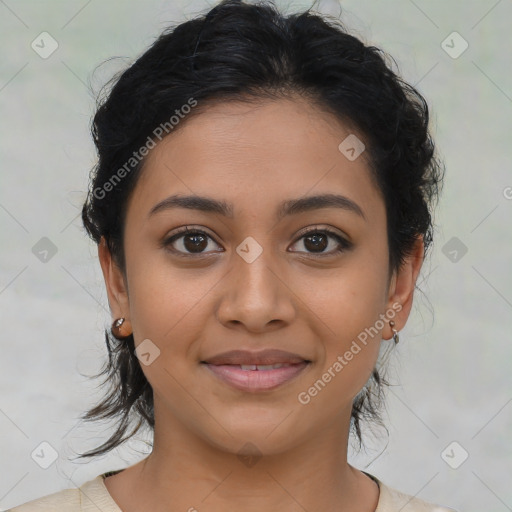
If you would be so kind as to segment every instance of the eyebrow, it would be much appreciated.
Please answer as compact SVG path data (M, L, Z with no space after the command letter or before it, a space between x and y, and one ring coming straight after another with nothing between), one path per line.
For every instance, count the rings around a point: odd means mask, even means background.
M276 215L277 221L285 217L323 208L337 208L354 213L366 220L364 213L360 206L346 196L333 194L323 194L319 195L311 196L295 199L285 200L278 205ZM158 203L149 211L148 218L159 212L176 208L180 208L196 210L208 213L219 214L228 218L233 218L233 205L224 201L196 195L185 196L179 195L172 195Z

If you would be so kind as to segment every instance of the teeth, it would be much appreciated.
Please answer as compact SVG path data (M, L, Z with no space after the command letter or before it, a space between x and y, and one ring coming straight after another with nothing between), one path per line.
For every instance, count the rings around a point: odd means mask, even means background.
M241 370L261 370L259 371L270 370L280 368L286 366L290 366L290 364L282 363L277 363L279 364L267 365L240 365Z

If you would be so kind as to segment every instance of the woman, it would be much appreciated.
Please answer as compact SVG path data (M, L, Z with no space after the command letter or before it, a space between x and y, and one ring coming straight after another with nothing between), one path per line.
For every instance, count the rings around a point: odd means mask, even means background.
M421 95L392 72L383 53L346 33L341 24L306 12L285 17L271 5L252 5L230 0L222 2L205 15L164 33L117 81L94 115L93 134L99 156L82 216L86 229L96 243L114 322L106 335L112 391L84 419L122 417L117 430L107 442L82 457L108 453L145 424L155 431L152 454L131 467L105 473L75 489L67 489L12 509L17 512L44 510L161 511L244 510L404 512L448 510L394 490L371 474L357 470L346 461L350 431L361 441L360 421L366 417L378 422L383 383L379 353L382 339L396 345L411 310L416 281L432 238L432 211L443 176L428 129L428 108ZM140 420L136 428L125 436L132 414Z

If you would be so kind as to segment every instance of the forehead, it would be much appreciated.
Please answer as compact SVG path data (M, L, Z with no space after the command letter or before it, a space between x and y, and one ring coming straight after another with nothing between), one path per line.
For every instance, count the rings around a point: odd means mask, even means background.
M296 99L262 100L253 104L232 101L208 106L184 121L182 125L156 145L147 157L129 208L146 217L156 204L171 195L200 195L228 201L232 206L234 218L250 215L277 214L277 208L285 199L330 193L344 195L360 205L370 215L382 215L384 207L381 197L372 180L365 150L357 159L349 159L338 147L346 140L363 140L335 117L301 98Z

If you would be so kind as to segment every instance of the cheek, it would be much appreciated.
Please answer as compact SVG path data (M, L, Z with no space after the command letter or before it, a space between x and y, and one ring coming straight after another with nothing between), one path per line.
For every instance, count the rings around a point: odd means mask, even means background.
M310 307L319 313L315 323L318 327L317 336L322 342L318 355L317 368L296 398L300 404L310 408L310 413L327 421L334 411L345 412L370 377L378 358L381 341L382 322L378 317L383 311L382 292L370 278L366 280L362 278L357 280L359 287L356 292L351 286L348 279L344 281L347 287L340 291L339 287L322 297L316 296L316 303ZM357 276L352 273L351 278L355 281Z
M329 339L338 340L343 343L349 341L365 329L375 324L386 303L387 281L386 270L380 261L369 261L358 254L354 255L347 264L327 274L321 270L317 274L311 273L294 283L294 288L308 307L312 316L317 318L316 323L329 335Z
M301 286L301 296L308 297L306 310L311 326L315 326L317 336L322 342L318 368L315 378L326 384L324 391L320 382L319 386L322 390L323 400L351 399L358 393L370 376L378 357L381 341L381 333L385 323L379 316L384 313L387 279L386 269L382 262L369 257L357 256L344 269L339 269L326 279L315 279L303 280ZM307 289L316 291L307 295Z
M163 249L151 248L149 243L145 244L127 240L126 262L130 300L130 311L136 344L147 338L151 339L159 346L163 344L165 340L173 340L173 347L179 348L179 341L184 330L193 329L193 323L191 319L194 315L194 310L213 284L213 276L202 272L197 269L180 268L173 264Z

